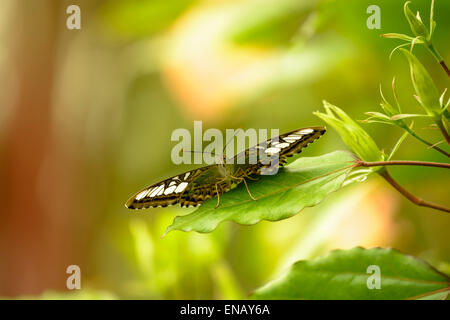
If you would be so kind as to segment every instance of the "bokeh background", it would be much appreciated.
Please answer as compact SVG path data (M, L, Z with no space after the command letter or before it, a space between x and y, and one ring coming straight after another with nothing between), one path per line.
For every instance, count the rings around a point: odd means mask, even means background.
M450 219L447 214L412 205L382 180L374 176L331 195L317 207L305 209L295 217L277 223L263 222L251 227L225 223L211 234L171 232L164 239L159 238L175 216L189 212L185 209L172 208L129 211L123 205L129 196L143 187L192 167L173 165L169 155L175 143L169 140L175 128L193 129L193 120L202 120L204 128L279 128L281 132L311 125L324 125L312 112L320 109L323 98L342 108L356 119L365 119L365 111L379 111L379 84L391 100L390 82L395 75L400 100L409 113L419 113L420 108L414 99L407 63L399 53L389 59L389 53L400 42L379 37L383 32L411 33L403 14L403 1L381 0L223 0L120 1L0 0L0 296L6 298L77 298L224 299L246 298L254 289L279 276L296 260L313 258L336 248L384 246L396 248L425 259L442 270L450 270ZM449 174L439 168L392 168L391 173L409 190L427 200L450 205ZM437 24L435 43L445 60L450 61L450 1L436 0L435 16ZM447 160L409 137L396 155L396 159ZM364 126L382 148L389 151L402 132L396 128L371 124ZM346 147L331 128L325 136L301 154L312 157ZM416 47L415 52L430 72L441 91L450 84L446 75L423 47ZM80 265L82 274L82 290L74 292L66 289L66 267L73 264ZM66 7L75 3L81 7L81 30L67 30ZM368 30L366 8L373 3L381 7L381 30ZM415 125L421 134L434 143L442 139L437 131L424 129L428 123L417 121ZM411 7L421 11L423 20L428 21L430 1L414 0Z

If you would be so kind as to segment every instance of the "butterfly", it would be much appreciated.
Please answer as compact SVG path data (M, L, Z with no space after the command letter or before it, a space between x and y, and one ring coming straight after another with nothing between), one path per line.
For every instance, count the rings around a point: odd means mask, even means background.
M248 160L257 153L263 152L271 157L276 156L276 170L286 164L287 158L299 153L308 145L323 135L326 131L325 127L318 126L298 129L263 142L245 150L237 155L229 161L225 156L217 164L201 167L164 180L145 188L134 195L126 202L125 206L130 209L140 209L152 207L165 207L171 205L179 204L183 207L196 206L202 204L205 200L218 196L216 208L220 205L220 195L237 187L240 183L244 184L251 199L256 200L252 195L245 179L255 180L255 176L265 174L269 171L274 169L273 162L258 160L254 163Z

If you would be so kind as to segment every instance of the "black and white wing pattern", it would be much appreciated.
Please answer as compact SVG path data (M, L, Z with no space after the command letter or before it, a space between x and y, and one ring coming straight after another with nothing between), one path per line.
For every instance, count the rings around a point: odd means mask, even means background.
M180 203L183 207L183 199L182 195L187 191L192 189L195 180L204 174L214 170L215 165L207 166L183 173L157 183L145 188L134 195L126 202L125 206L130 209L140 209L152 207L164 207Z
M269 169L277 169L277 167L273 167L271 163L264 163L259 159L256 164L252 164L249 160L252 156L256 156L262 152L271 157L275 156L279 168L285 165L288 158L300 153L302 149L322 136L326 132L326 128L321 126L316 126L314 127L308 127L294 130L271 139L250 148L236 155L233 160L235 164L235 170L237 175L248 176L253 174L257 175L261 174L262 169L266 169L265 174L270 174Z
M125 206L130 209L142 209L152 207L165 207L171 205L179 204L183 207L195 206L199 205L208 199L228 191L237 185L232 181L224 179L223 171L221 172L218 165L210 165L189 171L162 181L143 189L134 195L126 202Z
M299 153L302 149L325 133L326 129L323 127L309 127L292 131L284 134L274 139L267 140L238 154L232 159L231 164L227 163L224 171L224 165L210 165L180 174L152 185L140 191L131 197L124 206L130 209L139 209L153 207L165 207L170 205L179 204L186 207L199 205L208 199L231 190L251 175L260 175L263 169L273 169L273 165L259 160L252 165L249 160L251 155L257 155L262 152L270 156L276 156L277 162L277 168L283 166L286 162L287 158Z

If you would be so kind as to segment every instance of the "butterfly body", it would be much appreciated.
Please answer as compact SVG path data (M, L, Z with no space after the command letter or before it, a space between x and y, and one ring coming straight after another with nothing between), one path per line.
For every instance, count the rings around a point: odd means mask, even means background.
M253 179L256 175L273 174L286 163L287 158L299 153L302 149L325 133L325 127L309 127L295 130L252 147L238 154L232 158L222 158L215 164L192 170L159 182L140 191L131 197L124 206L130 209L138 209L179 204L186 207L199 205L206 200L220 195L236 187L243 182L252 198L245 179ZM256 162L248 161L262 153L272 156L272 162L265 162L258 158ZM274 165L273 156L276 156L276 165Z

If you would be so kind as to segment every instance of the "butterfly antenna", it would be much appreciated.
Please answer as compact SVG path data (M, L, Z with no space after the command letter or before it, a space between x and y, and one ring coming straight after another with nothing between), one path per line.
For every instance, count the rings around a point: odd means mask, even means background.
M229 144L234 138L239 130L239 132L244 129L240 128L239 128L236 130L235 131L233 135L226 143L223 148L222 155L223 156L225 156L225 152L226 148Z
M212 152L197 151L195 150L183 150L183 149L180 151L185 152L194 153L209 154L214 155L212 156L216 157L216 154Z

